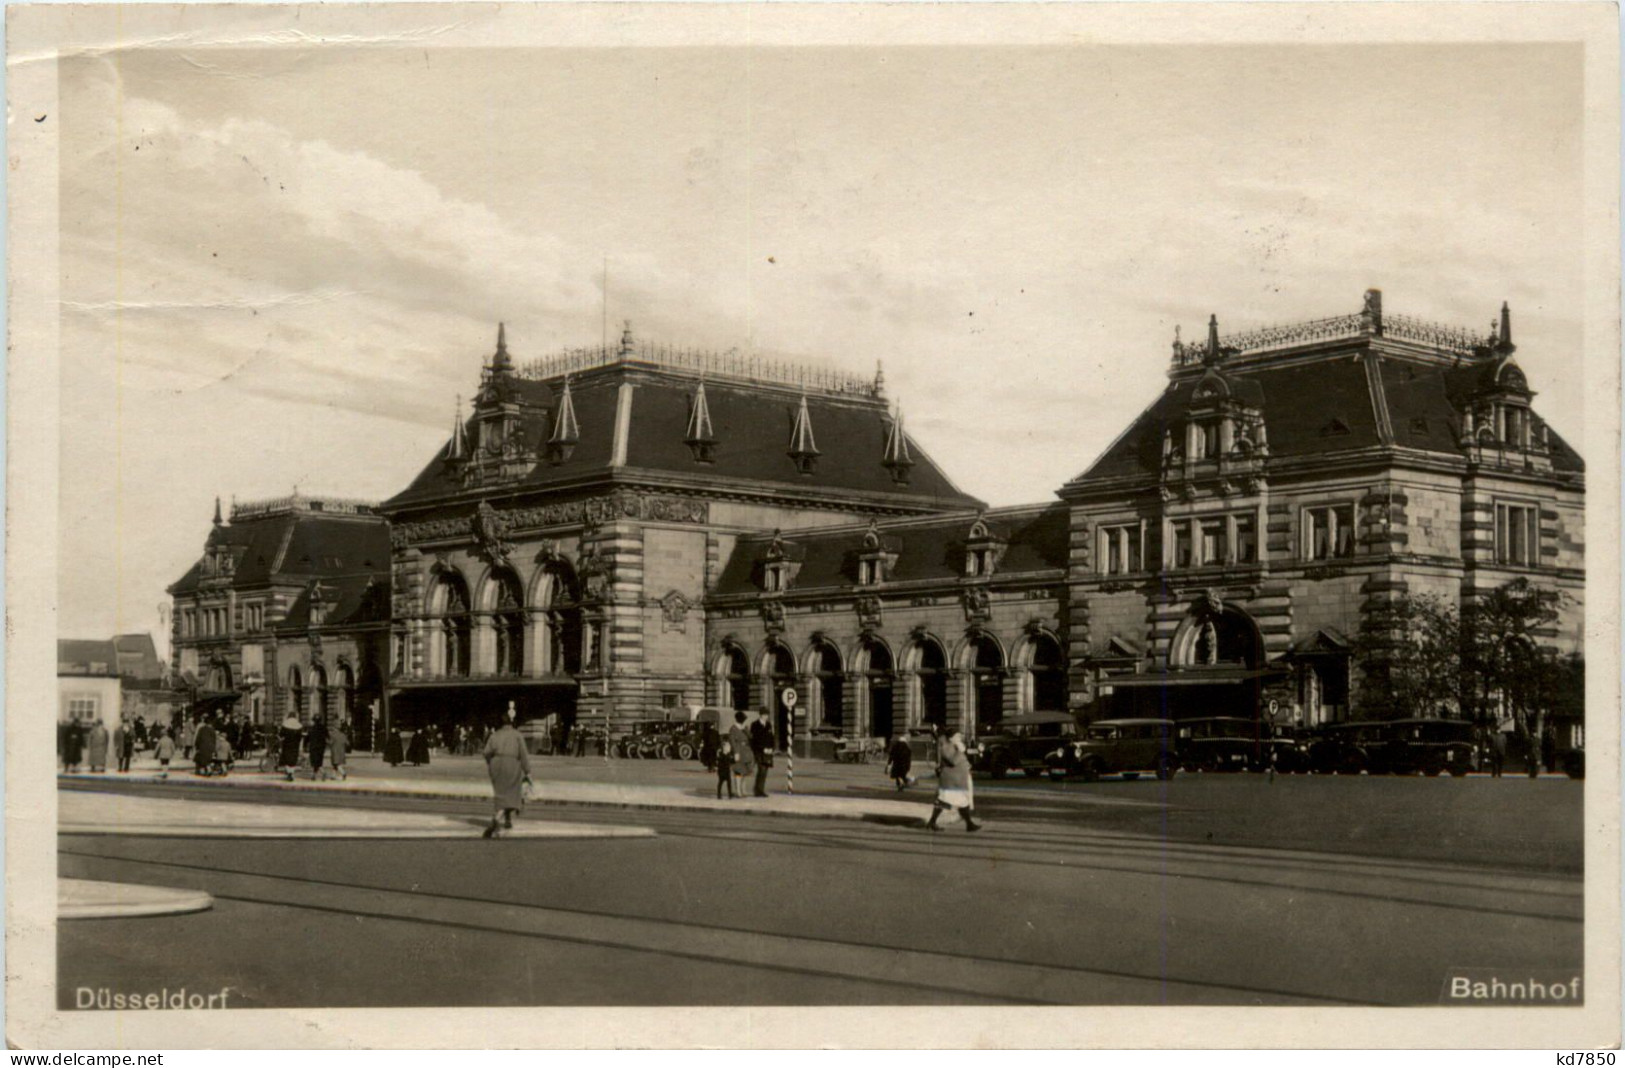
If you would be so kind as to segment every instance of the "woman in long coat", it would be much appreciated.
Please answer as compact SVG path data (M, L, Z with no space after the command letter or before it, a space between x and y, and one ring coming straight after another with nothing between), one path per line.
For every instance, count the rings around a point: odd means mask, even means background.
M98 721L91 728L88 738L89 761L92 772L105 772L109 742L109 735L104 725Z
M279 766L284 773L287 781L294 781L294 771L299 763L299 755L302 738L302 725L298 717L290 712L283 722L280 729Z
M483 833L483 837L492 838L499 836L502 829L512 827L512 813L522 810L524 803L524 784L529 781L530 767L524 741L514 725L514 710L510 706L505 723L487 740L483 752L493 790L494 813L490 824Z
M981 825L974 820L972 787L969 758L964 745L962 733L957 727L948 731L941 747L938 765L938 785L936 797L928 824L929 830L940 831L938 820L942 812L956 809L964 821L968 832L979 830Z
M311 763L313 780L320 780L322 776L322 765L326 755L329 742L329 735L324 718L318 717L313 723L308 734L306 747L309 753Z
M428 741L429 733L427 728L420 728L414 732L407 747L406 762L418 766L428 765L430 761L430 753Z
M332 769L340 779L347 779L347 771L346 764L348 744L348 738L342 722L336 722L330 732L328 745L329 751L329 763Z

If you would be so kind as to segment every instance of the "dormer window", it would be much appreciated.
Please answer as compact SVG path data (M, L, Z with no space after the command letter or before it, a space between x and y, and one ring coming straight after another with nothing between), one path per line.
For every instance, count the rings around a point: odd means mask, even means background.
M966 539L965 576L973 578L991 576L996 569L1005 547L1005 541L994 533L983 520L978 519L972 525Z
M770 593L783 592L787 586L786 565L782 564L769 564L764 570L764 590Z
M775 531L762 560L761 587L765 593L779 593L788 590L799 571L804 554L804 548L784 540L779 532Z
M898 557L896 539L883 538L873 521L864 536L861 549L858 555L857 583L864 586L877 585L887 581Z
M864 559L859 561L859 585L876 585L882 581L884 571L882 560L877 559Z

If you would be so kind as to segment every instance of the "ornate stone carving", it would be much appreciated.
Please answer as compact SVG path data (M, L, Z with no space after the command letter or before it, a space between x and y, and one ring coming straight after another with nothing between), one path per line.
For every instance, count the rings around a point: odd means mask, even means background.
M770 636L775 636L783 632L785 628L785 613L783 604L775 599L763 603L761 607L761 613L765 629Z
M631 491L618 491L604 496L521 508L492 510L505 536L522 529L577 524L595 526L621 519L631 519L704 524L709 518L708 502L689 498L664 496ZM476 524L479 513L469 516L437 519L398 524L391 528L392 547L401 548L427 540L464 539L477 534Z
M859 620L860 628L867 630L878 629L882 623L882 602L878 596L868 595L857 598L854 606Z
M967 622L974 623L988 620L991 614L989 594L985 588L978 586L972 586L965 589L962 595L962 602Z
M481 501L471 521L472 530L480 554L493 564L505 562L512 551L512 546L507 540L509 527L507 519L486 501Z
M680 592L674 589L664 595L659 601L662 611L662 630L686 633L686 625L688 614L692 606L691 602Z
M607 597L613 579L611 563L600 554L595 547L586 547L576 565L576 573L581 585L583 599L587 601L598 601Z

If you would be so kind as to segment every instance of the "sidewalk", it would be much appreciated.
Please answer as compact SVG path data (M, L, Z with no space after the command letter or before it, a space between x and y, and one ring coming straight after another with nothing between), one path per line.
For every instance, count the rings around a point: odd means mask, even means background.
M716 799L714 774L695 773L699 765L665 761L618 761L608 764L573 758L534 758L532 804L674 811L694 810L895 823L920 823L930 814L930 793L922 790L911 800L783 793L783 769L775 769L769 798ZM131 773L58 774L59 784L70 785L81 782L178 783L201 790L278 790L346 796L384 796L487 801L491 795L483 760L476 757L436 757L428 767L392 767L365 755L352 763L347 781L286 780L279 772L260 772L252 761L242 761L231 775L221 778L195 776L189 767L171 768L169 779L161 781L151 761L140 761ZM846 789L840 782L849 776L809 768L814 774L796 777L799 785L809 780ZM608 774L624 781L582 781L564 776ZM633 775L640 779L659 778L665 782L624 782Z

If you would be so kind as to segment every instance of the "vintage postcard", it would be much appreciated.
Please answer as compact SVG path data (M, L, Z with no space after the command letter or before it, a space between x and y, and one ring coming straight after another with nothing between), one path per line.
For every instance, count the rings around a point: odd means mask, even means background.
M21 1048L1398 1046L1595 1048L1619 1043L1619 355L1617 8L1611 5L1118 4L17 6L8 9L7 1040Z

